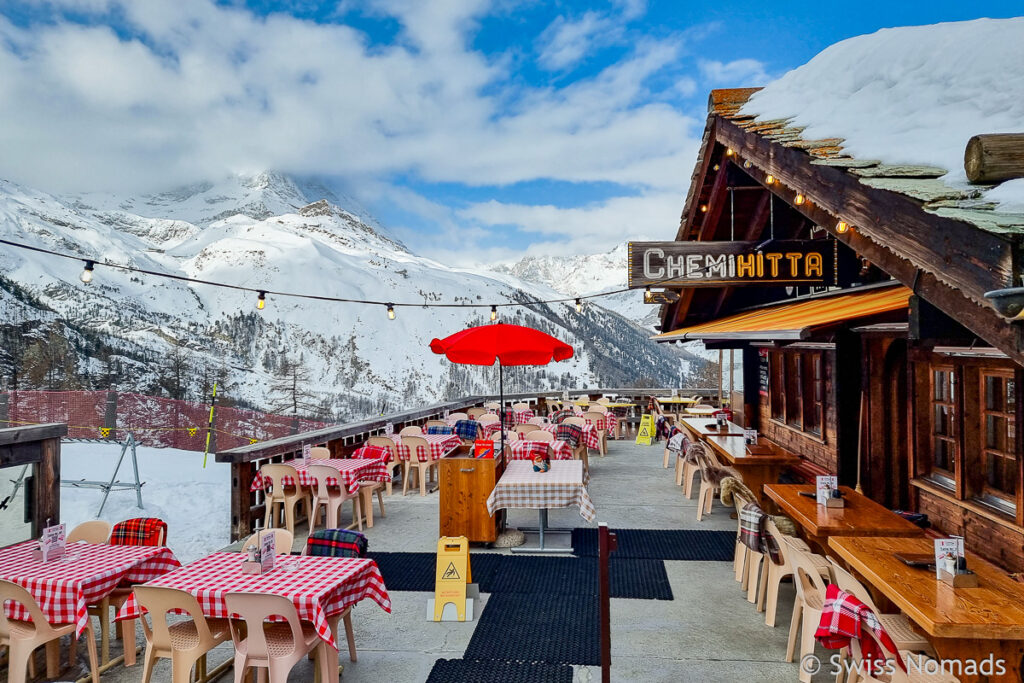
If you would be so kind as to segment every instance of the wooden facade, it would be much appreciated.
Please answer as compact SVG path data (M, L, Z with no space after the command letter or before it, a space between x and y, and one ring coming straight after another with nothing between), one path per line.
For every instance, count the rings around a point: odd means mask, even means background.
M973 209L967 192L941 189L942 169L890 167L845 156L839 140L802 140L799 130L738 113L753 90L714 91L710 101L708 123L676 239L689 242L806 240L835 245L836 282L827 287L667 287L679 299L661 306L661 342L700 338L708 348L741 350L744 380L741 419L776 445L802 458L790 476L804 480L828 471L888 508L924 512L937 532L964 535L967 547L1011 572L1024 572L1024 439L1017 438L1016 427L1024 418L1024 357L1021 323L1006 320L983 296L986 291L1019 284L1024 226ZM906 286L911 292L904 311L857 317L787 335L757 329L716 335L708 324L762 309L767 317L776 305L864 291L889 284Z

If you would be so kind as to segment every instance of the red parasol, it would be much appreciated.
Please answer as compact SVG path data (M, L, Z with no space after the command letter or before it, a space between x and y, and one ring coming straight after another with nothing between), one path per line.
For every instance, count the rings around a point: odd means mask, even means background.
M573 356L573 347L537 329L508 324L490 324L470 328L441 339L433 339L429 346L434 353L444 355L454 363L491 366L497 361L499 365L500 416L501 420L501 453L504 446L504 423L503 366L545 365L552 361L566 360Z

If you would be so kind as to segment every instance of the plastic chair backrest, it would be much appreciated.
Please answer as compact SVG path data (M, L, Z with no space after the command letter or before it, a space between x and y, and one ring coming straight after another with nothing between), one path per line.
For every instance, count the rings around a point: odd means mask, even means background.
M544 430L534 430L524 434L524 440L531 441L540 441L553 442L555 438L554 434Z
M501 407L498 402L487 402L482 406L488 410L497 410Z
M592 410L583 414L582 419L586 421L590 421L597 428L599 421L603 421L605 417L604 413L599 413Z
M200 648L214 639L200 605L193 595L185 591L173 588L137 585L133 587L137 603L149 613L152 625L145 619L141 619L146 638L156 649L172 651L176 649L180 650L185 648L175 648L169 628L168 615L172 610L180 610L185 612L192 618L199 637L196 647ZM180 623L180 617L176 616L174 623Z
M31 618L31 624L24 624L30 627L34 626L37 636L44 636L54 630L47 620L35 598L22 586L6 580L0 580L0 637L9 639L11 635L11 624L6 613L6 603L12 602L21 604L29 614Z
M612 403L611 399L606 397L602 397L597 400L597 403L603 406L605 406L610 403Z
M268 533L273 533L275 538L275 550L277 554L286 554L290 553L294 540L294 536L292 532L286 529L279 528L265 530L251 535L241 546L241 552L246 552L246 548L250 546L254 546L258 547L258 540Z
M325 447L313 447L310 451L310 455L311 459L331 459L331 454L329 448Z
M783 537L783 541L789 544L790 550L789 557L797 592L805 604L814 609L819 610L823 608L825 599L826 585L824 580L810 559L808 552L792 544L788 537Z
M435 427L449 427L448 422L444 420L427 420L423 426L424 428Z
M413 461L430 461L430 451L429 442L421 436L403 436L402 443L409 448L409 458Z
M270 479L272 486L272 490L271 497L277 499L283 499L288 495L298 495L298 477L296 469L292 465L276 464L264 464L260 470L262 475L266 478ZM294 483L295 491L291 494L286 494L283 479L286 476L291 477Z
M484 425L496 423L500 422L500 416L493 414L485 414L478 417L477 420L480 424Z
M411 435L415 436L423 434L423 429L419 426L413 425L402 428L399 433L400 436Z
M224 597L226 608L229 614L237 614L246 622L247 653L254 658L271 658L264 631L264 624L270 617L279 616L286 620L291 629L293 650L289 653L276 653L274 658L289 657L304 640L302 628L296 608L290 599L278 595L257 593L227 593ZM229 622L233 640L236 644L243 640L233 620Z
M515 411L524 411L530 409L530 404L523 402L512 403L512 409Z
M832 574L835 582L840 589L853 595L875 612L878 613L878 609L872 599L869 591L854 576L841 566L832 558L827 558L832 566Z
M338 478L339 474L336 469L325 465L321 465L311 464L308 470L310 475L316 479L316 496L321 499L325 500L339 495L338 489L333 490L327 486L327 481L328 477Z
M526 423L524 424L519 424L514 427L514 431L521 434L526 434L532 431L536 430L537 424Z
M481 415L486 414L486 409L482 407L473 407L462 413L453 413L449 415L449 419L455 420L462 419L475 419Z
M73 528L67 535L66 539L66 543L71 543L79 541L83 541L95 544L107 544L110 537L112 527L110 523L104 520L91 520L82 523Z
M384 436L372 436L367 439L367 445L378 446L388 449L390 456L389 462L395 462L397 458L397 447L395 442L391 438Z
M588 408L588 411L598 413L602 415L607 415L608 411L607 407L601 404L592 403Z
M571 424L576 425L583 428L586 424L586 420L582 417L570 417L563 420L562 424Z

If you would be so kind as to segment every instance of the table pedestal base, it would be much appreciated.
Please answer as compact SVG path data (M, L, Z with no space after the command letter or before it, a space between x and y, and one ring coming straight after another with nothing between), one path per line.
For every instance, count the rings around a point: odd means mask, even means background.
M519 529L525 533L537 533L539 538L537 546L532 546L524 545L511 548L510 551L514 553L534 553L571 554L572 550L571 546L567 548L560 547L556 548L549 547L545 545L545 541L546 535L553 534L571 534L572 529L568 528L548 528L547 524L548 518L548 509L542 509L538 511L539 513L539 526L536 528L528 527Z

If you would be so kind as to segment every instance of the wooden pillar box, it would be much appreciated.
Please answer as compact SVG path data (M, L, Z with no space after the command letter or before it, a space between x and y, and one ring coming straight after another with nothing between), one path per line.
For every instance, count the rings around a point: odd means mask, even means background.
M504 470L504 464L501 460L472 458L464 448L439 461L440 497L440 536L466 536L470 542L494 542L497 538L504 511L498 511L493 517L487 512L486 501Z

